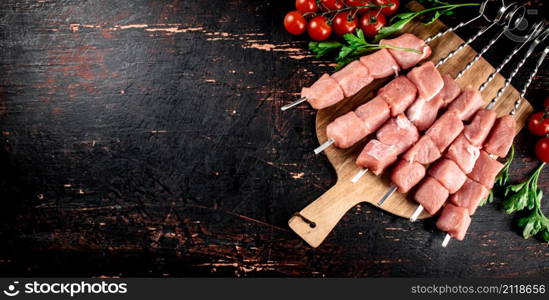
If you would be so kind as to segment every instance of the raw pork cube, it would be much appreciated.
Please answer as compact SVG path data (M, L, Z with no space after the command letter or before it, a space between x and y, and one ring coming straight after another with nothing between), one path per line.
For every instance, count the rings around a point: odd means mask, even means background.
M429 136L424 135L420 138L418 142L403 155L403 159L404 159L410 162L417 162L426 165L431 163L435 161L441 157L441 153Z
M428 176L420 183L419 187L415 193L414 198L415 201L422 205L427 212L432 215L436 214L448 198L449 194L446 188L433 177Z
M393 183L398 187L401 193L405 193L407 192L424 178L426 171L424 166L416 162L409 162L405 160L400 160L395 166L391 173L390 178Z
M446 159L441 159L434 165L429 169L428 174L436 179L447 189L450 194L456 193L462 186L467 178L467 177L453 161Z
M489 153L494 154L500 157L506 157L509 150L513 143L513 140L515 136L515 120L514 116L509 115L505 115L505 116L498 118L495 123L490 134L487 139L484 145L485 151Z
M322 109L330 106L340 101L345 97L342 90L337 82L327 74L323 74L311 87L303 87L301 93L301 97L306 98L313 108L318 109Z
M423 131L428 129L434 122L438 114L439 109L443 106L443 102L441 97L437 95L430 100L418 99L407 109L406 113L409 120L416 126L418 130Z
M376 175L382 174L383 170L391 164L396 161L397 157L397 152L396 147L384 144L378 141L372 138L364 148L358 157L356 163L359 167L363 168L367 168L371 171Z
M399 154L404 152L416 142L419 138L419 134L416 128L403 114L399 114L396 118L392 118L383 125L377 132L376 136L379 141L387 145L392 145L396 147Z
M362 64L358 61L354 61L332 75L332 78L338 82L346 98L352 96L373 81L373 79L370 75L368 69Z
M431 48L421 39L412 34L408 33L405 33L396 38L390 39L382 39L380 42L381 45L387 45L404 48L410 48L422 51L419 53L394 49L388 49L390 53L398 63L402 69L407 69L414 66L426 58L430 56L431 52Z
M491 190L494 184L495 178L500 172L504 165L489 156L489 154L482 150L481 151L479 157L476 162L472 172L469 174L469 178L481 184L488 189Z
M414 101L416 99L417 89L413 83L408 79L404 76L399 76L391 81L385 86L379 90L378 95L384 99L389 105L391 110L391 116L395 116L399 114L404 112Z
M352 110L346 114L339 117L332 122L327 126L327 136L335 141L335 146L342 149L345 149L350 147L368 135L368 132L365 126L363 125L364 123Z
M468 120L481 108L485 105L484 101L481 96L480 92L470 88L466 88L460 95L460 96L449 105L448 111L453 111L457 113L461 120Z
M471 172L480 153L480 147L472 145L462 133L452 144L451 144L447 152L446 157L456 163L465 174L467 174Z
M430 100L442 90L444 86L444 82L442 77L437 69L433 63L429 61L424 63L420 66L413 68L407 75L408 79L410 79L415 85L418 90L418 99Z
M480 109L475 115L473 119L469 125L465 126L464 131L463 131L466 138L474 145L481 147L493 126L497 116L497 114L495 111L486 109Z
M450 197L450 201L457 206L462 207L467 209L470 215L474 214L480 202L488 196L489 192L484 186L468 178L465 183L460 189L459 191Z
M429 136L434 143L438 148L440 152L444 152L445 150L452 142L462 131L464 127L463 123L459 117L453 112L448 111L435 121L435 123L426 131L425 135Z
M390 110L388 105L381 97L376 97L368 102L358 107L355 112L361 120L362 119L367 130L368 134L375 132L378 129L390 118Z
M383 78L387 77L393 74L398 74L400 68L399 66L387 49L381 49L371 54L364 56L360 57L360 62L368 68L370 74L374 79Z
M454 204L447 204L443 210L436 224L437 228L451 235L452 238L459 240L463 240L471 221L469 214L467 209L453 205Z
M442 77L444 82L444 86L440 94L442 97L444 103L444 107L445 107L451 103L454 99L458 97L461 92L461 89L457 83L450 75L446 74L445 73Z

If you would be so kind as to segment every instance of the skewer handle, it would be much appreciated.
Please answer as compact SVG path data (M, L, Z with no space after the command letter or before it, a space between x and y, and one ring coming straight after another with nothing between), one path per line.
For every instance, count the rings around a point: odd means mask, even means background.
M314 153L318 155L320 153L330 146L335 142L333 139L328 139L327 141L315 149L314 148Z
M289 104L282 106L281 109L283 111L285 111L294 107L308 100L306 99L308 98L302 97L301 98Z
M478 19L482 16L483 8L482 11L479 11L479 15L465 22L461 22L455 26L451 27L446 30L442 32L440 32L426 39L425 38L425 43L429 43L436 39L454 31L465 26Z
M446 234L446 235L442 243L442 247L446 248L451 239L451 235L450 234Z

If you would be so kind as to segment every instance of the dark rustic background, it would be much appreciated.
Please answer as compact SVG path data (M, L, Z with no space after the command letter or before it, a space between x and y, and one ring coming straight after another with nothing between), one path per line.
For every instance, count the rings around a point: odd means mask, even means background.
M338 276L391 276L502 277L549 276L549 247L535 239L524 240L516 227L516 216L505 215L497 204L482 208L476 214L467 239L442 250L440 246L442 236L429 220L412 224L367 205L354 208L319 249L310 248L287 228L288 219L335 183L335 173L323 155L315 156L314 111L306 106L282 114L279 107L295 99L301 86L311 84L320 73L334 70L329 61L314 59L306 49L307 37L290 37L281 26L284 14L291 9L294 1L210 0L199 1L159 0L81 0L4 0L0 2L0 273L5 276ZM517 139L518 155L511 172L513 182L521 179L538 164L531 150L536 139L523 130ZM547 62L533 83L527 96L538 108L549 88ZM499 63L512 42L506 40L485 56L494 64ZM470 17L471 10L463 10L443 20L451 24ZM471 36L482 22L459 32L462 37ZM545 171L540 179L543 189L549 190L549 174ZM542 0L529 2L544 14ZM525 82L525 72L521 72L514 84Z

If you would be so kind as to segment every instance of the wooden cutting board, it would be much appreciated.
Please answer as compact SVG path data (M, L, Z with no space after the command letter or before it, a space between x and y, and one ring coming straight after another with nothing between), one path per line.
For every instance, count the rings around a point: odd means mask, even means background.
M359 182L353 184L350 179L360 170L355 164L356 158L368 140L368 138L349 149L345 150L330 147L324 152L329 161L335 169L337 174L337 183L330 189L290 219L289 226L293 230L309 244L313 247L318 247L340 220L351 208L362 202L367 202L381 209L401 217L409 218L418 205L408 195L396 192L381 206L376 205L378 201L389 189L390 183L386 174L378 177L370 173L366 174ZM392 78L387 78L375 81L352 97L334 106L318 111L316 119L316 131L320 145L327 140L326 131L326 126L336 118L370 100L378 89ZM495 69L486 60L482 58L457 81L462 88L468 86L478 88ZM433 53L430 59L436 63L464 41L456 34L450 33L430 43ZM477 54L471 47L467 47L440 67L441 73L448 73L453 77ZM403 31L413 33L421 38L427 38L447 28L441 21L437 21L427 27L419 22L410 22ZM499 116L509 113L519 95L515 87L509 86L498 102L495 108ZM504 83L504 77L499 74L482 93L486 102L490 101ZM523 127L527 117L532 111L532 106L525 100L516 114L519 129ZM412 2L409 7L413 10L421 9L421 5ZM520 55L514 58L510 64L515 66ZM431 216L424 212L419 218L426 218ZM491 30L488 34L495 32Z

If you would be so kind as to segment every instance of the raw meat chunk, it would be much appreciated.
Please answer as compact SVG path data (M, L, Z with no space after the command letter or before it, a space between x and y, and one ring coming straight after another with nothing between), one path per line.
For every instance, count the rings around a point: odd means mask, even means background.
M368 133L369 134L373 133L383 125L390 117L390 110L388 105L381 97L376 97L368 102L358 107L355 111L359 118L363 121Z
M332 75L332 78L337 81L343 91L345 97L351 97L374 80L370 75L368 69L362 64L358 61L353 61L342 69Z
M509 150L513 143L514 138L516 133L515 130L515 120L514 116L510 115L506 115L497 119L484 145L484 150L489 153L494 154L500 157L506 157Z
M380 42L381 45L389 45L397 47L406 48L410 48L422 51L419 53L394 49L387 49L403 70L414 66L423 60L431 55L431 48L421 39L412 34L408 33L404 33L398 37L391 39L382 39Z
M447 111L438 119L434 123L426 132L425 135L429 136L434 143L438 148L440 152L444 152L445 150L452 142L462 131L464 127L463 123L457 115L453 112Z
M390 176L391 180L399 189L400 193L406 193L413 187L421 181L425 175L426 171L424 166L416 162L409 162L405 160L400 160L395 166L392 171Z
M448 191L451 194L457 192L462 186L467 178L467 177L453 161L446 159L441 159L436 163L429 169L428 174L439 181Z
M392 145L396 147L399 154L405 151L415 143L419 138L419 134L416 128L403 114L399 114L399 115L391 119L384 124L377 132L376 136L379 141L387 145Z
M383 78L387 77L393 74L398 74L400 68L399 66L387 49L381 49L371 54L364 56L360 57L360 62L368 68L370 74L374 79Z
M457 206L462 207L467 209L470 215L474 214L480 202L488 196L489 192L484 186L468 178L464 184L459 191L450 197L451 202Z
M424 63L420 66L413 68L407 75L408 79L409 79L414 83L418 90L418 99L422 99L428 101L430 100L442 90L444 86L444 82L442 77L439 72L433 63L429 61Z
M495 122L497 115L496 111L485 109L480 109L475 115L473 119L469 125L465 126L464 131L463 131L466 138L474 145L478 146L482 146L482 145L490 132Z
M445 73L442 77L444 82L444 86L440 94L444 103L444 107L445 107L450 104L453 100L457 98L461 92L461 89L457 83L450 75L446 74Z
M427 212L432 215L436 214L448 198L449 194L446 188L433 177L428 176L420 183L419 187L415 193L414 198L415 201L422 205Z
M403 155L403 159L404 159L410 162L417 162L426 165L431 163L435 161L441 157L441 154L437 147L434 143L429 136L423 135L418 141L418 142Z
M453 111L457 113L461 120L468 120L481 108L485 105L484 101L481 96L480 92L470 88L466 88L459 96L459 97L452 102L449 106L447 111Z
M404 76L399 76L391 81L385 86L379 90L378 95L384 99L389 105L391 110L391 116L395 116L399 114L404 112L414 101L416 99L417 89L413 83L408 79Z
M428 129L434 122L438 114L439 109L443 106L443 102L441 97L437 95L435 97L428 101L422 99L418 99L407 109L406 113L409 120L416 126L419 131L423 131Z
M383 172L385 168L396 161L397 157L397 151L396 147L384 144L372 138L364 148L358 157L356 161L357 165L362 168L367 168L371 171L376 175L378 175Z
M343 149L349 148L369 134L365 126L363 125L364 123L352 110L346 114L339 117L332 122L327 126L327 136L335 141L334 143L336 147Z
M454 204L447 204L443 210L436 224L437 228L451 235L452 238L459 240L463 240L471 221L469 214L467 209L453 205Z
M504 165L489 156L489 154L482 150L481 151L479 157L476 162L472 172L469 174L469 178L481 184L488 189L491 190L494 184L495 178L500 172Z
M322 109L330 106L340 101L344 98L343 92L339 85L331 76L327 74L323 74L311 87L303 87L301 93L301 97L306 98L313 108L317 109Z
M447 152L446 157L456 163L465 174L467 174L471 172L480 153L480 147L472 145L465 137L463 134L456 138L450 146Z

